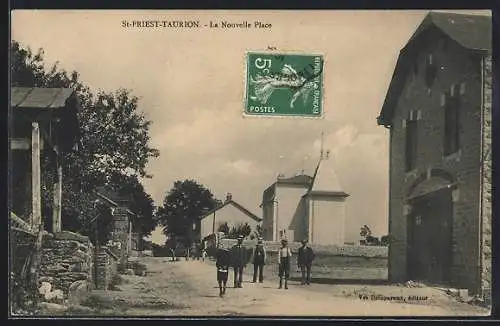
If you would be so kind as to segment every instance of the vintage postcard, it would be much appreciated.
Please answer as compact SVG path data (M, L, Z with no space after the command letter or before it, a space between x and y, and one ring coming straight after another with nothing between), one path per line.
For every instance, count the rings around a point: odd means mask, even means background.
M181 11L15 10L11 14L9 168L9 304L10 318L159 317L259 317L488 316L491 309L492 191L491 164L492 56L492 16L490 11L368 10L276 11Z

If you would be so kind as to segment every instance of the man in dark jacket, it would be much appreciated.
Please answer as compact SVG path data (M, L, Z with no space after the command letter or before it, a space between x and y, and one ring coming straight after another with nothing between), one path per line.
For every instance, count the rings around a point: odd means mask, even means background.
M232 264L234 272L234 288L242 288L242 275L244 267L246 267L247 261L246 253L246 249L243 245L243 236L238 236L238 243L232 247L231 252Z
M254 266L253 281L253 283L255 283L257 279L257 272L259 276L259 282L263 284L263 269L265 264L266 258L266 251L263 245L263 239L259 238L256 245L253 250L252 255L252 259L251 259Z
M302 247L299 248L297 262L302 274L301 284L303 285L305 284L310 285L311 277L311 270L312 262L315 256L313 250L308 245L308 240L302 240Z

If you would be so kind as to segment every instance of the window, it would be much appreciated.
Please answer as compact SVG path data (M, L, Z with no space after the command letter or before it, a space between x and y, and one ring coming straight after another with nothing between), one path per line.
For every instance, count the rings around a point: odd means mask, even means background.
M460 103L458 95L455 89L453 87L449 94L446 95L445 114L444 143L444 155L446 156L457 152L460 146L459 141L460 113L459 106Z
M425 77L425 82L428 89L430 89L432 86L435 80L437 73L437 67L434 61L433 56L432 54L429 54L426 60Z
M409 119L406 123L406 145L405 147L406 151L405 155L406 167L406 171L412 171L416 166L417 161L418 145L418 121L415 119Z

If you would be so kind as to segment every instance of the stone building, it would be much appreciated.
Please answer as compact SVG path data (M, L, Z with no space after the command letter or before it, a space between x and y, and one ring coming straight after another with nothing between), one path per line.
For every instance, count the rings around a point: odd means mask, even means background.
M262 226L264 239L270 241L278 241L283 238L293 241L299 241L303 239L308 239L310 243L324 245L343 245L345 233L345 200L349 195L343 191L333 167L333 161L329 157L328 153L322 153L313 177L303 174L288 178L280 177L264 191L261 206L263 210L263 222Z
M133 236L132 232L134 219L136 214L128 208L129 200L120 196L117 192L105 187L97 187L97 189L94 193L97 199L98 200L104 202L110 209L113 220L113 227L110 239L115 246L114 252L120 258L119 267L121 269L125 269L132 249Z
M471 293L481 294L489 299L491 276L491 81L491 17L430 12L425 18L400 53L378 121L382 125L389 129L390 138L389 261L389 278L396 282L412 279L465 288Z

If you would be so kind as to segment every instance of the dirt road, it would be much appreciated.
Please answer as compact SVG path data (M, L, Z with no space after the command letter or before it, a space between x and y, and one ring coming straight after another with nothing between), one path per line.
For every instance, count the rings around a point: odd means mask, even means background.
M114 309L114 314L152 316L372 316L449 316L486 315L487 311L477 307L455 301L437 289L427 288L408 288L395 286L355 285L335 285L313 284L309 286L302 286L296 282L290 282L288 290L278 289L276 280L265 280L263 284L249 282L250 278L247 273L242 289L232 289L232 271L229 276L229 286L225 297L219 298L213 262L189 261L170 262L167 258L149 258L141 259L148 267L148 276L123 276L125 282L118 286L120 290L93 294L95 303L104 312Z

